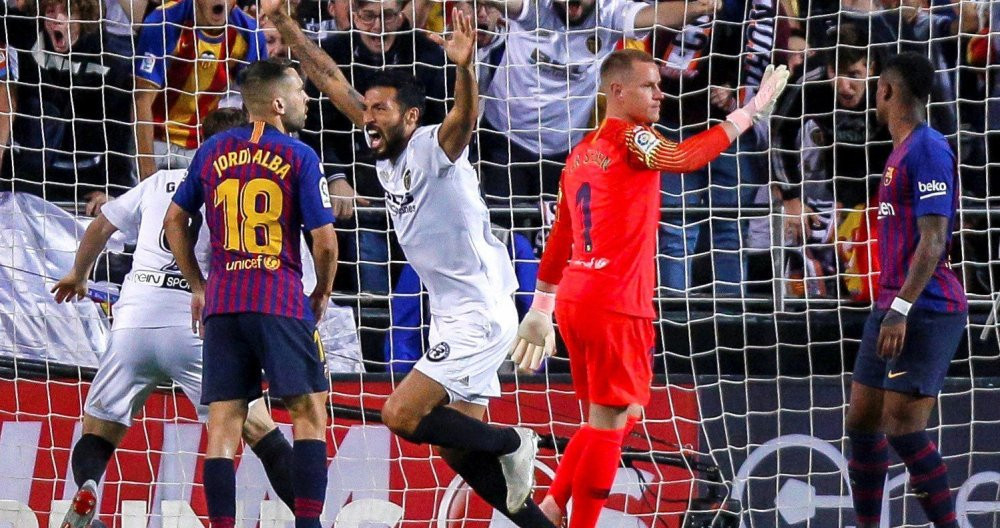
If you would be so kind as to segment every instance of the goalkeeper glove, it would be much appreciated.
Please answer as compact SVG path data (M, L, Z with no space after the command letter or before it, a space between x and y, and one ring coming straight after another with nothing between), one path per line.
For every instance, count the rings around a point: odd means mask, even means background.
M768 120L774 108L777 101L787 84L790 74L785 64L776 68L772 65L768 65L765 71L756 94L746 105L729 114L727 120L735 125L741 134L747 130L756 122Z
M521 369L534 371L538 369L544 359L553 355L555 351L555 335L552 320L552 313L554 309L555 293L536 291L531 308L525 316L518 328L517 337L511 356L512 361Z

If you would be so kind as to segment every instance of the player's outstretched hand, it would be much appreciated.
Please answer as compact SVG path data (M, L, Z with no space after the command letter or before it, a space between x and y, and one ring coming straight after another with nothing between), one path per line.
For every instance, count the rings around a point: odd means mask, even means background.
M453 30L451 38L447 39L434 33L428 34L429 38L443 48L449 60L460 67L467 67L471 65L475 56L476 28L470 16L461 11L457 8L453 8L452 17Z
M789 79L790 73L785 65L781 65L776 68L772 65L768 65L762 78L760 86L756 94L751 101L753 108L752 116L755 122L769 119L772 112L778 99L787 85Z
M290 2L287 0L258 0L259 7L257 12L258 18L262 16L269 16L273 15L283 8L286 14L290 9Z
M202 316L205 303L205 295L203 290L198 291L192 291L191 305L192 325L192 332L204 339L204 325Z
M57 303L67 302L71 300L81 300L87 295L87 281L85 276L81 276L73 272L71 272L57 282L50 292L54 294L54 298Z
M551 316L536 310L529 310L519 326L516 340L511 357L512 361L521 369L534 371L540 367L544 358L552 356L555 351L555 336Z

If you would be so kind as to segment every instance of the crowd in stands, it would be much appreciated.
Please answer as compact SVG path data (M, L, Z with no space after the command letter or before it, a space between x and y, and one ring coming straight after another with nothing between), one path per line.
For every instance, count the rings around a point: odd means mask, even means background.
M983 0L703 0L650 2L624 0L290 0L297 20L335 61L360 93L381 68L401 68L416 75L429 94L424 123L440 122L451 101L454 75L443 52L426 35L447 30L451 5L474 13L478 29L478 74L482 116L470 153L480 172L484 198L494 211L497 230L527 266L542 246L567 151L601 118L596 81L600 61L619 46L643 48L659 59L666 98L658 127L665 136L681 141L715 123L752 94L767 63L785 63L793 72L793 80L770 122L759 123L705 170L689 174L663 174L659 272L662 296L736 297L774 292L753 264L754 255L775 245L789 249L779 265L788 296L848 297L843 278L860 272L841 243L870 206L891 145L887 130L874 119L874 81L887 55L913 49L930 56L939 70L930 111L931 124L947 135L960 156L963 193L975 204L996 196L1000 173L1000 3ZM53 202L82 204L80 214L95 215L106 202L160 168L184 168L201 140L200 120L214 108L240 105L239 72L243 65L268 55L294 56L271 22L259 19L250 0L40 0L9 0L0 6L0 191L31 192ZM336 286L342 291L389 293L408 276L379 206L383 198L364 136L313 87L304 139L321 155L336 205L345 261ZM955 250L960 262L989 262L982 239ZM962 219L971 232L985 231L987 218L973 215ZM778 217L780 229L758 229ZM523 288L531 290L532 276L522 273Z

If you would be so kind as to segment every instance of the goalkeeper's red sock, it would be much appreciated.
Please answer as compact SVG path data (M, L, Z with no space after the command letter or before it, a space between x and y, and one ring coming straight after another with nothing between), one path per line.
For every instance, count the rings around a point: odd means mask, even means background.
M577 465L586 446L593 430L589 424L585 424L575 433L568 444L558 465L557 470L549 490L548 495L552 496L559 508L565 513L567 504L572 492L572 487Z
M572 485L573 510L570 517L569 528L595 528L601 512L608 498L620 462L622 445L626 428L616 430L592 429L587 444L581 455L581 460L586 460L588 464L578 464Z
M585 424L571 439L559 463L556 474L550 487L548 495L552 496L559 508L565 513L568 501L572 493L572 486L577 464L590 436L593 429L589 424ZM626 422L623 435L628 435L634 428L639 419L638 416L629 415Z

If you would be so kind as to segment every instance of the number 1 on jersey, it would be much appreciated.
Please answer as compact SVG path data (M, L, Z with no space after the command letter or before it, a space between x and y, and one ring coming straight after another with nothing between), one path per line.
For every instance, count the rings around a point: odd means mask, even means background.
M584 182L580 187L576 195L576 201L581 211L583 222L583 230L584 250L589 253L593 251L593 243L591 237L592 220L591 211L591 187L589 182Z
M252 179L241 187L241 181L231 178L222 181L215 189L214 207L223 206L225 226L224 245L226 250L247 252L266 255L279 255L282 247L282 231L279 222L283 207L283 195L280 187L273 181L265 179ZM261 210L257 210L259 199L263 197Z

